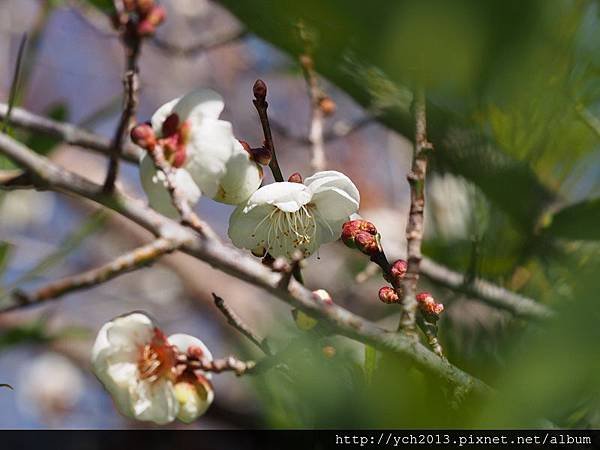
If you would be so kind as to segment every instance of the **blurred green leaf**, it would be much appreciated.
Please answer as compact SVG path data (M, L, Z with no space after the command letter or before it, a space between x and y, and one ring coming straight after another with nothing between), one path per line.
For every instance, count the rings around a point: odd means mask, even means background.
M372 381L374 372L376 368L377 360L377 350L373 347L365 344L364 348L365 354L364 367L365 377L367 385L370 385Z
M9 242L0 241L0 277L1 277L5 270L9 260L12 246Z
M551 223L547 226L546 231L550 235L562 238L578 240L600 240L600 198L595 198L566 207L554 214L550 219Z
M86 3L91 6L96 8L105 13L109 14L114 12L115 11L114 7L114 3L113 0L84 0L84 3Z

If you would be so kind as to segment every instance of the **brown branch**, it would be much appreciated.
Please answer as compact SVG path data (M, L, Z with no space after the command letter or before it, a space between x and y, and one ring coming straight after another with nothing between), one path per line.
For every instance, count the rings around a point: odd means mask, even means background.
M167 52L171 56L183 58L192 57L204 52L216 49L241 40L249 34L247 30L240 30L212 40L199 42L188 46L183 46L166 41L157 36L153 36L150 41L154 46L162 51Z
M127 217L156 235L178 240L183 243L179 250L210 264L215 268L239 279L261 288L291 306L299 309L328 325L333 332L370 345L380 350L394 353L409 360L418 368L434 375L445 383L457 386L475 395L487 395L493 392L486 384L437 356L422 345L402 334L385 330L337 305L330 305L314 301L312 291L292 279L288 290L284 291L278 288L280 275L275 273L247 254L223 244L216 239L208 236L201 236L152 210L143 204L123 194L117 189L110 195L102 194L97 184L59 167L8 136L0 134L0 152L34 175L34 179L38 187L76 195L95 201Z
M234 311L227 305L225 303L223 299L214 293L212 293L215 305L223 314L226 318L228 323L247 338L263 352L266 356L272 356L272 353L265 340L258 338Z
M137 31L131 31L129 27L133 26L129 23L121 25L120 35L124 46L126 59L126 66L123 78L124 90L124 107L111 144L111 154L106 177L103 186L103 192L108 193L112 191L118 174L120 155L122 151L122 147L130 128L135 120L135 115L139 100L138 96L139 84L139 71L137 62L140 54L142 40L142 36Z
M417 314L417 304L416 295L420 264L422 259L421 246L423 235L423 217L425 202L424 189L427 166L427 153L433 149L432 144L427 140L426 127L426 101L424 88L420 87L415 92L414 106L415 126L415 138L413 160L411 170L407 177L410 185L410 210L406 228L407 250L407 262L408 266L406 274L402 282L402 290L397 290L398 295L402 300L402 310L399 328L409 334L414 334Z
M18 291L13 294L14 300L10 305L0 307L0 312L5 312L29 306L36 305L72 292L96 286L128 272L132 271L155 261L163 255L176 249L180 244L176 241L160 238L150 243L120 256L109 263L94 269L50 283L30 294Z
M269 166L276 182L280 182L285 181L278 163L273 140L268 116L267 112L268 104L266 100L267 91L267 87L263 80L258 79L253 86L253 93L255 98L253 103L258 113L264 136L264 147L271 153L271 160Z
M21 108L15 107L12 111L10 117L12 126L32 132L41 133L60 140L70 145L82 147L104 155L110 155L111 151L111 141L106 138L85 130L69 123L61 122L35 114ZM122 146L122 150L121 158L128 162L137 163L142 153L142 149L132 143L127 142ZM8 105L0 103L0 119L4 119L7 115L8 109Z

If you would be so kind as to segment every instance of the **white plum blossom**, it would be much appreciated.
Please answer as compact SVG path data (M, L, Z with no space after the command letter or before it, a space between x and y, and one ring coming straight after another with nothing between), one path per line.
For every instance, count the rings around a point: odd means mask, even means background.
M205 412L212 402L214 395L209 379L211 375L197 371L190 373L177 369L177 352L185 354L189 351L199 352L204 359L212 361L212 354L198 338L182 334L176 334L167 338L148 316L142 313L136 312L115 319L105 324L98 333L92 352L92 362L94 373L111 395L119 411L127 417L141 421L150 421L159 424L166 424L178 418L185 422L191 422ZM185 391L187 395L182 395L181 391Z
M230 218L229 235L235 246L252 250L256 254L268 253L274 257L282 256L290 258L295 250L300 250L305 257L315 252L321 244L333 241L340 237L342 225L353 214L357 212L360 200L359 191L347 176L337 171L322 171L306 179L304 183L288 182L277 182L261 187L247 201L236 209Z
M166 158L176 170L177 180L191 205L196 203L200 197L200 193L223 203L237 204L246 200L260 185L263 176L261 167L251 159L249 154L234 136L231 123L218 118L225 106L222 97L212 90L202 89L170 101L158 108L151 118L151 127L158 145L161 145ZM140 169L142 184L149 198L151 206L161 212L168 211L172 217L174 210L170 204L170 198L164 184L164 177L157 173L149 154L144 154L140 162ZM192 179L197 187L191 185Z

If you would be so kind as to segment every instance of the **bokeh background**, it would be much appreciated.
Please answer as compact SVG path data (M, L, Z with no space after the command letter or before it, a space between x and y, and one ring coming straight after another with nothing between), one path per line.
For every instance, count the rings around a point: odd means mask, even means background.
M147 426L122 419L89 369L89 351L96 332L103 322L127 311L141 309L156 317L165 332L184 332L201 337L217 356L261 357L230 327L212 304L211 292L216 292L260 335L282 350L293 377L275 370L261 376L237 378L229 373L215 377L216 401L205 417L188 427L450 427L499 426L600 427L598 248L600 224L600 51L600 3L593 1L396 1L248 1L164 0L168 19L142 49L139 120L144 121L164 102L201 86L219 91L227 102L223 118L232 122L236 136L257 146L263 137L251 99L253 82L259 77L267 82L278 157L285 174L311 175L308 139L310 102L297 58L307 43L299 38L299 23L308 34L321 85L338 107L325 124L327 168L345 172L361 191L361 214L376 223L388 253L403 257L408 197L407 173L412 153L411 89L418 81L428 89L428 132L435 147L427 183L425 255L472 279L480 276L554 308L555 318L542 323L516 318L509 313L423 280L421 284L447 306L440 324L440 338L450 361L501 390L502 396L475 400L411 368L409 364L341 338L317 336L295 329L288 306L181 253L165 257L158 264L34 309L0 315L0 383L9 383L15 390L0 389L0 428L122 428ZM8 99L21 33L29 34L16 106L70 122L110 138L117 123L122 97L123 50L100 1L0 0L0 100ZM15 289L32 289L46 282L96 266L150 238L140 227L86 202L48 192L0 192L0 303ZM383 284L379 276L366 277L367 261L338 242L323 247L311 260L304 276L309 287L328 289L336 302L389 328L397 326L398 310L378 302L377 289ZM106 158L17 130L17 137L63 166L101 182ZM233 208L202 198L197 212L227 240L227 220ZM124 163L119 182L127 192L143 198L135 165ZM322 355L325 344L338 349L333 359Z

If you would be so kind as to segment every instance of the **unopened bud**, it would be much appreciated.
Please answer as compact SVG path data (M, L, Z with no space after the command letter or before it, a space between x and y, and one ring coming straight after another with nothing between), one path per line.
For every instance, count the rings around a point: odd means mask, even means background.
M143 123L136 126L131 130L130 135L132 141L139 146L145 149L149 150L153 150L156 144L156 137L153 129L148 123Z
M381 251L377 237L369 233L363 231L357 232L354 237L354 243L359 250L363 253L370 256L374 256Z
M393 277L394 281L398 282L399 280L403 279L407 271L408 265L407 267L407 262L403 260L396 260L392 265L390 271L392 277Z
M131 1L127 3L134 3L136 7L137 11L141 16L145 16L152 10L155 5L154 4L154 0L134 0L136 1Z
M178 131L180 121L179 117L176 113L172 113L166 117L162 125L161 129L163 137L168 137L173 135Z
M439 315L443 312L444 308L443 304L436 302L432 295L428 292L422 292L416 295L416 299L418 303L419 308L422 312L426 320L430 322L435 322L439 319Z
M331 358L335 357L336 353L336 348L330 345L327 345L322 348L323 355L327 358Z
M166 12L164 8L159 6L154 6L148 13L143 20L140 21L137 28L137 33L141 36L148 36L152 35L156 31L156 27L161 24L164 20L166 16Z
M270 150L264 147L259 147L257 148L250 148L248 151L252 160L259 164L264 165L268 165L271 161L272 156Z
M267 91L267 87L265 83L265 82L260 79L257 79L253 87L253 94L257 101L263 101L266 99Z
M325 304L329 306L333 305L334 304L332 298L328 292L323 289L319 289L312 292L312 294L313 298L317 301Z
M396 292L393 288L388 286L383 286L385 287L380 288L378 295L380 300L384 303L388 304L399 303L400 301L399 297Z
M297 183L303 184L303 179L300 173L296 172L292 173L288 179L288 182Z
M330 116L334 114L336 110L337 107L335 102L328 96L325 96L319 100L319 107L325 116Z

